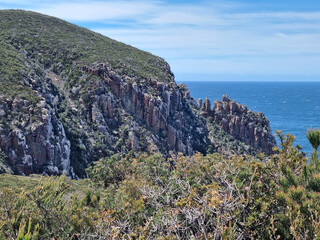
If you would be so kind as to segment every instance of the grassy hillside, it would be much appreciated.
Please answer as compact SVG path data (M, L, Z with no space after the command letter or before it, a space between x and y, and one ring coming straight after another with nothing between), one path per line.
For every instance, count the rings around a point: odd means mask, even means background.
M37 74L37 70L43 67L54 69L63 66L66 73L73 71L85 65L90 65L97 62L108 63L116 71L137 78L143 78L150 77L165 81L169 81L173 80L171 73L167 71L169 67L167 63L162 59L151 54L137 49L88 30L77 26L56 18L33 12L17 10L0 10L0 80L2 84L9 83L10 87L1 86L0 90L2 94L8 92L12 88L13 93L20 92L22 87L25 92L29 91L19 85L23 85L22 79L28 77L35 78Z
M39 175L22 176L18 175L4 174L0 174L0 189L7 188L9 188L17 192L21 192L22 188L25 191L31 191L35 188L42 185L46 182L52 182L56 181L59 177L47 177ZM68 190L69 193L73 194L77 194L81 196L91 189L88 185L89 181L84 179L82 180L75 180L65 179L64 181L68 184L70 184L70 188Z

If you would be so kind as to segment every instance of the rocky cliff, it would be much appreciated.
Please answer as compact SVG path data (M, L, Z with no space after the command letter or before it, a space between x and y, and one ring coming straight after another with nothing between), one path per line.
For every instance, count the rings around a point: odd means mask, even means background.
M262 152L268 155L272 154L273 150L272 149L276 144L275 138L272 133L269 121L262 112L253 112L244 105L229 99L227 95L222 95L222 101L215 100L213 106L207 97L204 101L200 99L197 101L190 96L190 93L184 84L183 91L185 97L195 112L206 120L206 126L210 142L216 151L227 154L231 152L235 154L254 154Z
M31 12L19 11L0 11L0 138L0 167L4 164L16 173L23 174L39 173L60 174L64 171L71 177L85 177L85 167L91 162L116 153L128 153L129 151L158 152L168 156L172 152L190 155L196 152L229 151L228 142L234 142L236 153L252 153L251 148L258 152L271 153L271 148L275 144L267 119L261 114L252 113L244 107L226 98L221 102L215 102L213 110L209 100L197 103L184 85L177 85L169 66L163 59L58 19Z
M216 100L215 99L213 107L211 110L211 105L208 99L205 100L203 106L201 106L201 99L199 102L199 107L201 110L201 114L206 117L212 119L211 123L216 124L219 128L233 137L237 140L241 141L246 145L259 152L263 152L269 155L272 153L272 148L277 144L270 128L269 120L265 117L263 113L259 112L255 112L250 110L244 105L239 104L234 101L229 99L227 95L222 95L222 101Z

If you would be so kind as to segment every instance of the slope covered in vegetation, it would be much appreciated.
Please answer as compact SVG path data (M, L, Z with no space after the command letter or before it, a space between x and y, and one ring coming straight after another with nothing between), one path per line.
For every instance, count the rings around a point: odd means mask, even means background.
M59 178L37 181L33 190L31 184L18 191L16 187L6 188L1 184L0 196L0 239L30 239L31 235L35 239L104 239L318 239L320 235L319 223L320 205L320 167L316 158L307 159L298 146L293 146L294 136L278 133L281 143L281 149L277 148L272 156L262 159L237 157L226 159L218 154L203 156L199 154L188 157L178 155L166 160L159 155L151 155L127 156L122 158L117 155L101 160L87 170L91 187L84 188L75 195L69 189L79 184L75 180L71 182L63 176ZM11 175L4 175L1 180L5 180Z
M24 74L29 74L26 63L26 59L43 64L47 67L60 68L57 65L63 64L63 68L68 71L80 66L89 65L95 62L107 62L111 64L112 68L120 72L125 71L128 76L141 77L152 77L161 78L165 80L172 81L172 76L169 72L165 71L168 67L167 63L160 58L143 51L137 49L88 30L69 23L65 21L33 12L16 10L2 10L0 14L1 50L2 55L0 64L6 67L7 71L2 77L2 81L9 78L20 80L13 77L21 73L21 68L26 67ZM20 57L16 60L17 55Z

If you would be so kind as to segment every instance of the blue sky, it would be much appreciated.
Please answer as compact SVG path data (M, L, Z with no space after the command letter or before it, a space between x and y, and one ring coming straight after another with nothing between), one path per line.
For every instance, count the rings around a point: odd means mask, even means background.
M313 80L320 81L320 0L282 0L194 1L185 0L167 1L163 0L139 1L124 0L120 1L90 1L58 0L54 1L40 0L31 1L23 0L0 0L0 9L7 9L11 8L31 10L58 17L90 29L112 38L153 53L164 58L170 65L178 81L197 80Z

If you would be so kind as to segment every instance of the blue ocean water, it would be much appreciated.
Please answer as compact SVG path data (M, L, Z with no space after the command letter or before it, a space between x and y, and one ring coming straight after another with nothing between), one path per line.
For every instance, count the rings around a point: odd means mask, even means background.
M311 127L320 129L320 82L208 82L210 81L203 82L189 81L184 82L191 92L191 96L197 99L208 97L212 103L216 99L221 100L223 94L228 94L230 99L232 99L239 103L247 105L249 109L264 113L270 122L273 133L277 129L281 130L285 133L289 133L295 136L295 144L301 145L304 152L310 153L312 149L307 139L306 134L307 129Z

